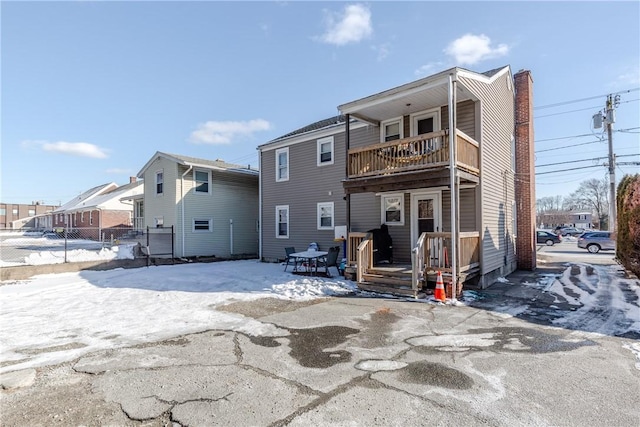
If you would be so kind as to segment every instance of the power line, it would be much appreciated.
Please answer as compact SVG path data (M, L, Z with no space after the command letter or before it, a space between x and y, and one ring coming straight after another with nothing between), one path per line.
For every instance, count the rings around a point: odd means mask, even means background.
M585 98L566 101L535 107L534 106L534 110L541 109L551 108L564 105L595 99L607 96L611 94L607 94L599 95ZM621 91L613 93L613 95L628 93L640 90L640 88L634 88L630 89Z
M601 167L604 165L598 164L596 165L585 166L579 167L566 169L553 171L543 172L538 172L534 174L536 175L542 175L555 173L559 173L568 171L585 169L597 167Z
M575 160L569 161L559 162L547 164L539 165L535 165L536 168L541 167L543 167L559 165L572 163L590 161L595 161L604 159L608 159L608 156L603 156L605 157L600 157L588 159ZM636 153L638 154L618 155L617 154L616 158L628 157L639 156L640 154L640 153Z
M589 133L587 134L583 134L570 136L566 136L560 137L537 140L533 141L536 143L551 141L566 139L571 139L590 136L590 137L595 135L593 133ZM615 130L613 131L615 132L630 133L634 133L636 132L631 132L629 131L640 129L640 127L633 127L631 128Z
M600 108L600 106L592 106L594 107L590 107L579 109L561 112L549 114L548 115L536 116L534 117L535 119L554 116L565 114L582 111L591 110L598 108ZM619 102L620 104L633 102L640 101L640 97L639 99L635 99L621 102Z
M600 142L604 142L604 140L595 140L597 141L593 141L582 143L569 145L558 147L542 150L538 150L533 153L539 153L564 149L579 146L597 143Z

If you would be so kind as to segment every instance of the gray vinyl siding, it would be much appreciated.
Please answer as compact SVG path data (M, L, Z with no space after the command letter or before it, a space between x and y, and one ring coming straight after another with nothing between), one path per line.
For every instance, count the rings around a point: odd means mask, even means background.
M258 234L257 230L258 212L258 177L256 176L211 170L211 186L209 194L199 194L194 192L193 170L184 176L184 219L178 226L176 236L176 252L183 256L208 256L227 257L240 254L257 256L258 250ZM194 231L193 224L195 219L212 220L212 231ZM189 169L185 166L180 165L180 175ZM182 207L178 204L179 216L182 212ZM233 253L231 249L231 238L233 234ZM231 220L233 220L233 232L231 230ZM184 252L182 234L184 231ZM175 186L180 187L179 179Z
M476 222L476 190L472 188L465 188L460 190L460 197L459 216L460 232L464 232L477 231ZM450 215L451 209L451 202L450 191L442 191L442 216L443 232L450 232L451 230L450 223L451 225Z
M177 178L177 164L162 157L158 157L147 169L144 173L144 225L151 228L155 227L154 217L163 216L165 227L177 226L176 208L177 200L176 188L174 184ZM163 195L156 195L156 172L163 170Z
M460 76L459 81L480 99L480 138L475 138L480 144L481 153L480 164L481 185L480 189L481 211L480 215L482 239L482 273L485 274L497 269L507 267L515 262L514 237L510 231L513 212L511 208L514 197L514 178L511 163L511 138L514 131L514 103L513 94L508 83L510 77L508 73L499 77L490 84Z
M317 203L334 202L334 226L346 226L346 204L342 181L345 176L345 127L338 127L333 135L334 141L334 163L330 165L317 166L317 137L311 134L307 140L277 147L287 146L289 150L289 181L276 182L276 173L275 147L268 147L261 150L262 219L261 223L262 255L263 260L268 261L283 260L286 247L293 247L298 251L305 250L310 242L317 242L321 250L326 250L329 246L342 245L334 240L335 234L334 230L317 230ZM276 206L289 206L289 238L276 238ZM359 135L367 131L365 127L352 132L352 139L359 139ZM345 256L341 248L340 257Z
M472 138L476 140L476 103L470 100L465 101L457 104L457 128ZM441 129L449 129L449 119L448 106L443 106L441 109Z

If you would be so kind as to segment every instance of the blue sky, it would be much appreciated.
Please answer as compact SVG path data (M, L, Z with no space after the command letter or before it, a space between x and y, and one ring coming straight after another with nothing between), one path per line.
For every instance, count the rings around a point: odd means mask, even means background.
M89 187L110 182L124 184L158 151L258 166L256 146L300 127L337 114L338 105L456 66L480 72L509 64L514 72L530 69L534 80L535 129L537 173L600 164L608 154L606 135L591 126L591 117L605 106L606 94L620 93L613 139L619 162L640 162L640 2L100 2L1 2L2 131L0 200L9 203L64 203ZM536 176L538 197L570 194L583 179L607 177L606 167L601 166ZM636 164L617 167L617 178L640 170Z

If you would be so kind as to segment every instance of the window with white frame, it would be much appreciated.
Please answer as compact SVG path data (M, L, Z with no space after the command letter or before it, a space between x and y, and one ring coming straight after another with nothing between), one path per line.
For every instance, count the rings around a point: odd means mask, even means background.
M18 215L18 210L17 208L13 208L12 210L12 214L14 215Z
M35 216L36 212L36 210L34 209L28 209L28 216Z
M212 227L212 219L194 218L193 221L193 232L211 232L213 228Z
M163 193L163 171L157 171L155 175L155 177L156 195L162 195Z
M0 215L6 215L6 208L0 208Z
M401 124L402 120L400 117L395 119L386 121L381 123L381 139L383 142L401 139L402 137L402 128Z
M276 150L276 182L289 181L289 149L290 148L287 147Z
M283 205L281 206L276 206L276 238L289 238L289 205Z
M210 185L211 175L209 171L201 170L194 170L194 177L193 175L194 183L194 192L197 194L210 194Z
M81 223L84 223L84 212L85 211L81 212Z
M334 137L332 136L317 140L317 166L325 165L329 165L334 163L334 155L333 157L334 149Z
M404 194L387 194L381 196L381 202L382 212L381 223L388 225L404 225Z
M155 216L154 219L155 227L158 228L162 228L164 224L164 220L163 216Z
M93 220L92 211L90 211L89 214L89 225L93 225Z
M323 203L317 203L317 227L319 230L326 229L334 229L334 202L325 202Z

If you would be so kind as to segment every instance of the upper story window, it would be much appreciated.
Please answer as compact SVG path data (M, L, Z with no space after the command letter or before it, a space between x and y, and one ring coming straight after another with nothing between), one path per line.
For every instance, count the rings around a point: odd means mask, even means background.
M334 163L334 155L333 157L334 149L334 137L332 136L317 140L317 166L325 165L329 165Z
M333 229L334 225L334 202L327 202L323 203L317 203L317 227L319 230L324 229Z
M276 238L289 238L289 205L284 205L282 206L276 206Z
M402 131L402 125L401 127L402 118L398 118L390 120L381 123L381 140L384 142L388 141L397 140L403 138Z
M201 170L194 170L194 192L198 194L210 194L210 172Z
M34 209L28 209L28 216L34 216L36 214L36 210Z
M18 215L18 208L13 208L12 210L12 214L14 215Z
M158 171L155 176L156 194L156 195L160 195L163 194L163 171Z
M404 225L404 194L390 194L381 196L382 214L381 223L389 225Z
M276 180L277 182L289 180L289 148L287 147L276 150Z
M0 208L0 215L6 215L6 208Z

